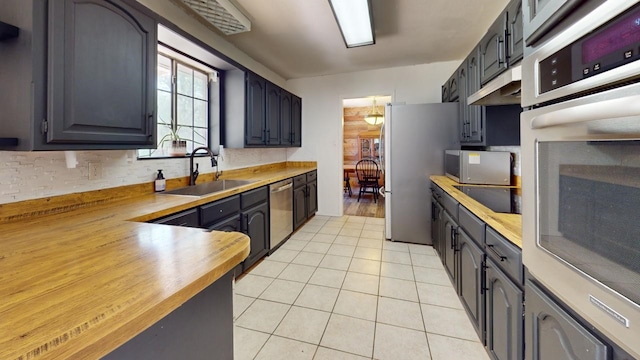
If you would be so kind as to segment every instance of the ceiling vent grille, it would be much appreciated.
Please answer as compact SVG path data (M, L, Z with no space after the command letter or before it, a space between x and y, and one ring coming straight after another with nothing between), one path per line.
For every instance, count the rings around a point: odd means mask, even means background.
M188 6L207 21L213 25L219 30L226 35L231 35L239 33L246 32L251 30L251 23L248 18L241 13L229 0L181 0Z

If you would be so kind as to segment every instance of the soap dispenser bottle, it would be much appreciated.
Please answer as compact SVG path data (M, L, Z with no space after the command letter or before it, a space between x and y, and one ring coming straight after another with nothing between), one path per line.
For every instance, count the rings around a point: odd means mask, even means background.
M155 182L155 191L158 192L164 191L166 188L166 181L163 175L162 170L163 169L159 169L158 172Z

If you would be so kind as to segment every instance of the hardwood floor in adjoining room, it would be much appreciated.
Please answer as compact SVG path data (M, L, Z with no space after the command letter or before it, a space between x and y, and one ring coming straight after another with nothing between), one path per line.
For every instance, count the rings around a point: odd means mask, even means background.
M363 194L359 202L357 201L359 188L356 186L352 186L352 195L350 196L345 192L343 196L344 215L373 217L378 218L384 218L384 208L385 204L383 196L378 196L377 202L374 203L373 195L369 193Z

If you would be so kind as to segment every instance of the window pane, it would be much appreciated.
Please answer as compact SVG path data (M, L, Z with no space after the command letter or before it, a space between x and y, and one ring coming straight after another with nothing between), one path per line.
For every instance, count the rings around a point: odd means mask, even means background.
M208 105L206 101L198 100L194 100L194 126L203 127L207 127L208 111Z
M194 128L194 143L196 147L203 146L208 146L208 131L207 129L199 128Z
M187 149L187 153L191 153L192 152L194 148L193 137L193 128L189 127L180 127L178 130L178 135L179 135L181 139L186 140Z
M163 90L171 92L171 60L164 56L158 54L158 61L157 88Z
M158 144L158 148L164 147L168 147L170 145L171 137L170 135L171 133L169 124L163 124L159 122L158 125L157 138Z
M172 119L171 110L171 93L160 90L158 90L157 93L158 122L171 123L171 117Z
M195 71L194 74L194 97L203 100L207 100L208 94L207 88L208 82L208 77L206 74Z
M181 95L178 95L177 108L177 121L178 125L182 125L191 126L193 125L193 102L192 98Z
M193 70L181 64L178 64L177 67L178 68L177 73L177 90L179 94L191 96L193 95Z

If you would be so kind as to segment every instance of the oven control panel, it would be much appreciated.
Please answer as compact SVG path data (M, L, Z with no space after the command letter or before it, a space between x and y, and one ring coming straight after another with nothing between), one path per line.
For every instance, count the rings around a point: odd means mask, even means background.
M610 70L640 59L640 5L639 3L617 17L590 33L543 60L539 64L540 93L544 93Z

